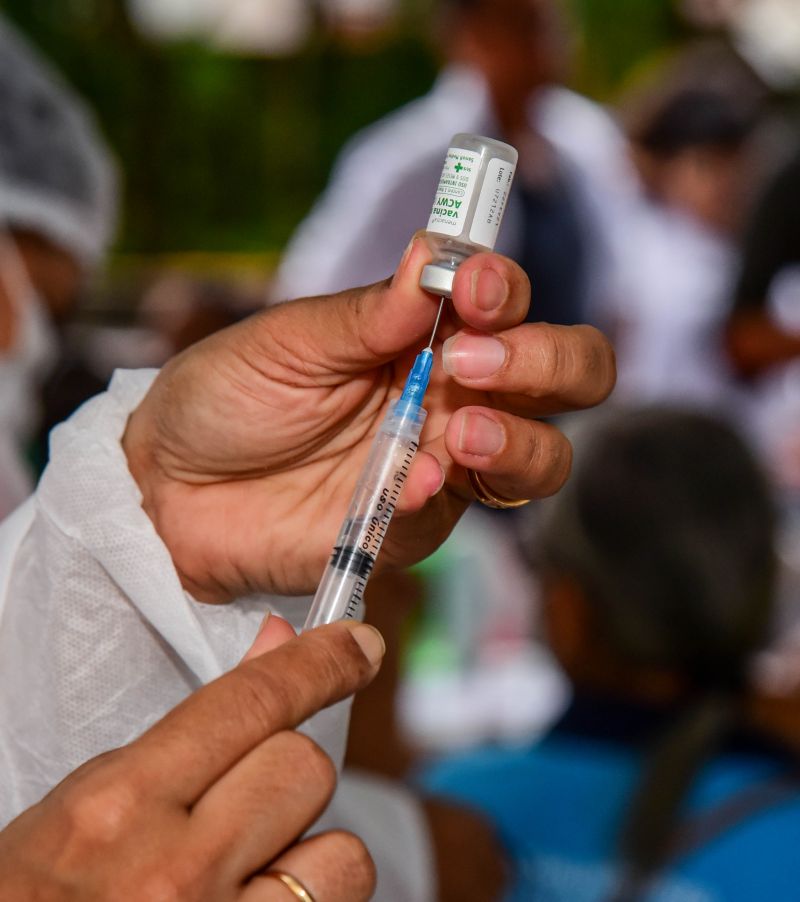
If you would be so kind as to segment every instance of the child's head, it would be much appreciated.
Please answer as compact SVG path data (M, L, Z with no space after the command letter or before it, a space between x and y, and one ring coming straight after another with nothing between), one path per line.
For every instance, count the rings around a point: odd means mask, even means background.
M685 212L712 228L725 231L735 226L741 202L746 143L754 124L754 116L746 105L719 91L684 88L660 99L643 111L629 131L633 157L645 187L656 200Z
M764 642L774 585L773 509L768 486L754 459L737 435L721 422L698 413L656 408L606 416L577 443L575 470L566 488L551 503L536 547L554 604L574 605L570 625L564 622L564 612L550 611L556 630L573 632L553 639L582 646L566 668L573 670L594 660L593 675L602 680L602 670L668 676L690 688L738 686L750 656ZM570 650L555 648L556 652L570 657Z
M773 544L774 514L767 483L741 440L725 425L700 414L659 409L613 415L578 443L575 470L568 485L554 501L541 531L539 550L545 580L548 616L554 648L578 686L652 703L670 703L674 713L645 758L641 778L625 813L618 847L624 866L614 902L641 898L645 886L665 860L686 793L704 761L718 749L725 735L742 717L746 668L752 655L765 640L775 577Z

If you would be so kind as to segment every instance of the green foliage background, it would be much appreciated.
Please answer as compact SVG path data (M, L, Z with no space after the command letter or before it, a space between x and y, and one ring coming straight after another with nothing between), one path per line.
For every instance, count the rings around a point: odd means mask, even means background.
M319 31L301 53L285 59L244 58L221 54L197 43L153 44L143 39L131 25L120 0L5 0L0 7L48 55L93 107L125 173L125 205L118 249L138 253L187 251L259 251L280 249L325 183L338 149L353 132L428 89L435 77L436 59L425 28L426 10L423 0L410 0L394 32L365 48L347 49ZM582 33L576 77L576 86L601 100L612 98L630 70L676 39L680 33L668 0L575 0L575 11Z

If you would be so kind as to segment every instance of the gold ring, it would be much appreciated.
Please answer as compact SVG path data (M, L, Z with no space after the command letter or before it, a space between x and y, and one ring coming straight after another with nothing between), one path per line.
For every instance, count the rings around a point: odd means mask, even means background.
M270 869L262 873L261 877L268 877L276 879L283 883L294 895L298 899L302 902L315 902L314 898L308 890L295 878L289 874L277 869Z
M471 469L467 469L468 478L472 489L478 501L489 508L500 510L518 508L530 503L530 499L511 499L505 498L494 493L486 484L482 477L478 473Z

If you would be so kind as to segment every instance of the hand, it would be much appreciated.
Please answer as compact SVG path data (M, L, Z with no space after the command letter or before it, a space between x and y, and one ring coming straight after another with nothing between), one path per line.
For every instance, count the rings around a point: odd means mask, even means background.
M384 649L380 633L363 624L341 623L309 632L257 657L260 651L283 642L292 629L273 617L243 664L191 696L132 744L89 761L0 833L0 897L21 902L83 900L227 900L284 902L290 894L279 882L259 875L268 865L289 873L306 886L317 902L356 902L369 899L374 888L374 866L360 839L343 832L330 832L295 842L317 818L333 794L336 779L334 765L313 741L291 730L311 714L367 685L378 670Z
M169 362L132 416L124 440L129 465L142 490L144 506L168 548L185 587L201 600L222 601L257 590L297 594L313 591L320 577L373 437L391 401L398 396L414 358L429 338L439 301L417 287L421 269L431 258L425 240L419 237L411 243L392 281L335 295L287 303L215 335ZM429 412L422 440L378 564L406 565L427 556L445 539L472 497L464 467L479 470L499 494L509 497L540 497L558 490L569 472L570 445L554 427L532 418L596 404L605 398L614 384L614 355L606 339L593 328L522 324L529 304L529 281L517 264L494 254L478 254L460 265L435 348L437 361L425 405Z

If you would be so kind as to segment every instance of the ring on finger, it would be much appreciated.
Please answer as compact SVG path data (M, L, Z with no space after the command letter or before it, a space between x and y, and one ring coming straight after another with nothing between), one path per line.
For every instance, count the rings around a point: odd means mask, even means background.
M296 898L302 902L315 902L314 898L308 890L293 876L283 871L274 868L263 872L260 876L275 879L281 882L293 893Z
M489 508L499 510L518 508L528 504L531 499L509 499L499 495L489 488L479 473L471 469L467 469L466 471L472 489L478 501Z

